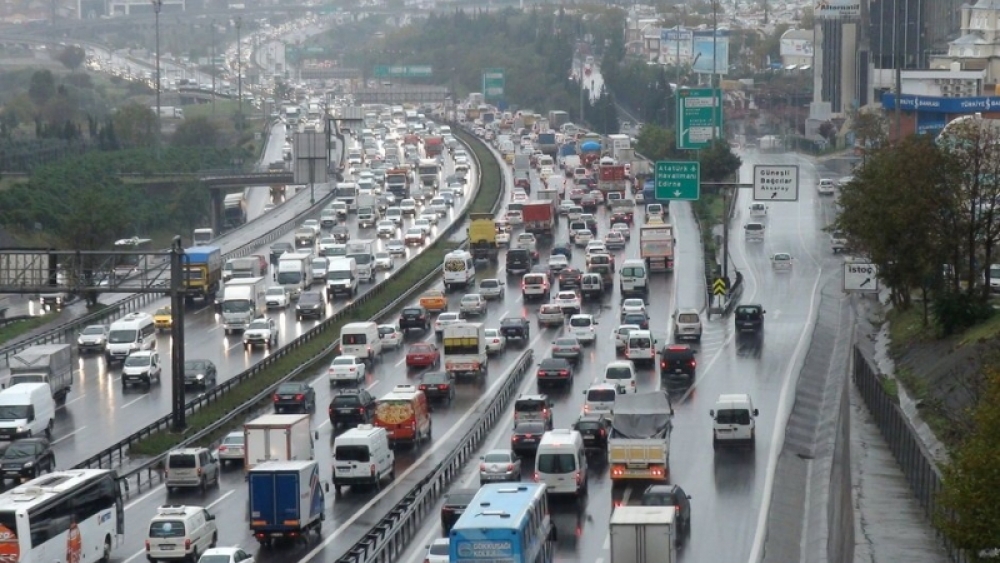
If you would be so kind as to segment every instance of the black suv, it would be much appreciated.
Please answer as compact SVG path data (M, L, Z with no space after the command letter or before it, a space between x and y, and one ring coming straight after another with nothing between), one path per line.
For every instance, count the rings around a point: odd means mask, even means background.
M527 319L520 317L508 317L501 320L500 331L501 335L508 339L516 338L526 342L530 339L530 323Z
M15 441L8 446L0 457L0 467L2 467L2 482L7 479L18 480L25 478L34 478L45 472L52 472L55 467L55 458L49 442L43 438L24 438Z
M296 305L296 318L301 321L304 317L310 317L322 319L325 313L325 304L323 296L319 291L308 291L301 294Z
M444 503L441 509L441 524L443 533L446 537L451 529L467 508L475 496L479 489L473 489L457 489L448 493L445 498Z
M337 391L332 400L328 409L330 420L335 431L341 425L348 425L371 424L375 416L376 405L374 397L365 389L343 389Z
M642 494L641 501L642 506L671 506L675 507L678 525L678 541L681 535L690 534L690 523L691 514L690 497L679 486L672 484L658 484L649 486Z
M607 449L608 438L611 432L612 422L605 414L584 414L574 423L573 428L581 434L585 450L595 450L603 452Z
M506 269L509 275L519 275L529 272L533 264L533 260L530 251L522 248L523 249L511 249L506 252Z
M661 378L685 377L692 381L695 377L697 363L695 356L697 352L688 345L672 344L664 347L660 353L660 374Z
M748 304L746 305L740 305L736 307L734 317L736 330L740 333L752 333L757 334L762 332L763 328L764 316L766 312L760 304Z
M273 396L273 402L275 413L280 414L285 412L302 413L311 413L315 411L316 401L316 397L315 390L306 382L288 382L280 384Z
M398 322L400 330L404 332L409 329L419 329L425 331L429 331L431 324L429 311L421 306L411 306L403 309L400 314L399 322Z

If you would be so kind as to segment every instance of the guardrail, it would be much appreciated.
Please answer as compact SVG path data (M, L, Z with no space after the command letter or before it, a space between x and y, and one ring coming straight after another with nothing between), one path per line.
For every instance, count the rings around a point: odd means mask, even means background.
M139 309L154 301L163 298L164 294L134 294L99 311L62 324L31 338L0 348L0 358L3 364L7 364L10 356L34 345L69 342L79 329L90 324L100 323L109 320L113 321ZM316 204L259 237L223 255L224 260L248 256L255 250L270 243L295 229L304 217L314 214L321 210L333 197L332 192L317 200ZM227 235L239 231L238 229L226 233ZM253 223L244 224L240 229ZM309 197L303 194L298 197Z
M275 351L259 363L185 404L185 412L190 415L207 405L217 401L235 387L243 383L302 345L324 334L329 328L350 315L357 308L375 299L386 299L384 282L288 344ZM79 464L73 468L114 468L126 459L128 450L131 445L155 433L169 428L172 423L172 415L166 415ZM293 378L312 366L316 360L325 356L339 348L339 338L319 353L308 359L288 375L207 428L183 440L178 447L196 442L252 411L259 401L271 395L278 385ZM161 455L146 461L140 466L120 476L125 492L130 493L134 485L136 491L153 484L160 478ZM392 299L373 316L378 319L405 303L423 286L436 276L442 275L440 265L406 292ZM464 226L464 220L469 205L435 240L444 241ZM467 196L470 205L480 188L483 170L482 165L473 152L480 178L474 191ZM410 267L409 262L393 273L391 277L399 276ZM503 198L498 197L494 210Z
M516 396L523 378L533 364L533 353L530 348L522 352L517 362L506 375L504 383L478 420L448 457L439 464L431 474L419 483L377 523L367 535L337 559L337 563L394 563L399 561L409 543L421 530L430 512L436 508L439 500L455 479L461 475L462 468L476 453L479 447L488 436L503 414L511 400Z

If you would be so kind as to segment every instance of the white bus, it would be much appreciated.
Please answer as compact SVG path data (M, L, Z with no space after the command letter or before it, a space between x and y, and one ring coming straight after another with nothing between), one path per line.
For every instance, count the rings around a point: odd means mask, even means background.
M124 539L124 507L116 472L109 470L82 469L53 472L34 479L0 495L0 563L50 563L57 561L80 563L91 561L108 562L113 549Z

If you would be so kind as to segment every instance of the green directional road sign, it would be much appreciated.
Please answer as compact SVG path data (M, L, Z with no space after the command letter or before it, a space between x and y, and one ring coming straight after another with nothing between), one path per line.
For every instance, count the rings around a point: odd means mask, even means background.
M505 71L501 68L484 69L482 77L482 92L485 98L490 99L499 99L503 97L505 92Z
M722 98L721 91L709 88L700 89L682 89L678 91L677 104L677 121L680 133L676 136L678 149L686 149L693 150L706 148L710 145L713 138L721 138L722 118Z
M692 161L657 161L655 168L655 196L657 200L698 200L700 196L700 163Z
M400 66L386 65L379 65L374 67L373 74L373 78L430 78L433 74L432 66L426 65Z

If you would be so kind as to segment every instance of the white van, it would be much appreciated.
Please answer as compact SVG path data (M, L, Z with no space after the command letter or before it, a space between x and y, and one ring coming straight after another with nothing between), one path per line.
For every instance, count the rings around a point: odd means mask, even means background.
M619 386L624 389L623 393L637 393L637 375L635 367L631 360L615 360L607 363L601 382ZM648 336L648 331L632 331L629 335L629 340L631 340L636 332L646 332Z
M382 351L382 344L376 321L348 323L342 327L340 339L341 355L349 355L366 360L371 364L375 362L378 356Z
M48 383L22 383L0 391L0 440L12 440L31 436L51 438L56 406Z
M750 222L744 225L745 235L745 240L748 242L763 242L766 229L764 224L759 222Z
M614 408L615 403L619 394L623 394L623 389L619 384L601 383L593 385L582 393L586 396L582 414L601 414L613 416Z
M754 408L749 394L723 394L718 397L714 407L710 412L713 419L713 447L718 449L721 445L742 444L749 444L752 448L755 444L755 420L758 415L758 410Z
M556 429L544 433L541 440L535 457L536 481L544 483L548 494L570 494L577 495L587 493L587 463L582 436L578 431L567 429Z
M628 335L624 352L628 360L636 364L644 364L651 365L655 363L656 357L656 341L653 337L651 332L647 330L633 330Z
M362 424L343 433L335 438L333 446L333 482L336 494L340 495L343 486L368 485L378 488L383 481L391 480L395 477L394 454L390 448L386 429L368 424Z
M467 288L470 284L474 284L476 272L473 258L470 252L462 250L458 250L449 253L445 256L443 264L443 281L446 293L453 288Z
M156 335L153 317L147 313L138 312L129 314L110 325L105 355L106 361L109 365L114 362L123 362L132 351L149 350L156 348Z
M633 295L643 297L648 296L648 273L646 267L645 260L641 259L628 259L624 260L619 270L621 295L625 297Z
M337 257L330 260L327 270L326 279L326 290L328 299L331 300L337 295L346 295L352 298L357 294L359 282L358 268L354 257Z

